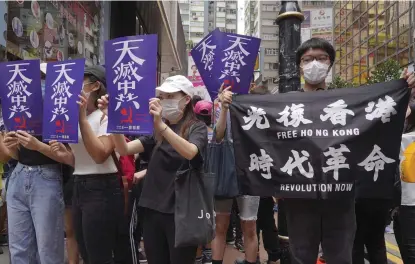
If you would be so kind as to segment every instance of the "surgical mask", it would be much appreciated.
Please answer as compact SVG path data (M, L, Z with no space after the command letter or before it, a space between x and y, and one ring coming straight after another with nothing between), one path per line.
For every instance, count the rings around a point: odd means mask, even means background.
M161 101L162 108L162 117L170 121L175 121L179 119L182 114L182 110L179 109L179 103L183 98L181 99L165 99Z
M87 82L89 83L84 83L82 89L83 93L84 92L86 99L88 99L91 93L92 92L86 92L84 89L85 85L91 84L94 82Z
M328 74L329 65L328 65L315 60L303 66L304 78L307 83L314 85L321 83L325 80Z

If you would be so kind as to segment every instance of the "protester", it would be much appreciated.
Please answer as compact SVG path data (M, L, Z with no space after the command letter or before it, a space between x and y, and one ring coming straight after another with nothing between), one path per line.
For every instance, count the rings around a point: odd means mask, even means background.
M175 247L175 220L174 215L175 205L174 184L176 173L181 167L190 165L194 168L202 168L202 155L207 143L207 129L204 123L196 119L191 102L195 90L192 84L186 77L178 75L167 78L161 86L156 88L158 97L150 100L149 111L153 118L154 126L154 135L145 137L126 143L122 135L116 135L112 136L118 152L122 155L128 155L145 152L152 153L147 170L139 205L145 208L143 223L146 256L150 264L194 264L197 246ZM100 106L105 112L108 102L106 97L101 97Z
M290 239L290 248L292 256L292 263L297 264L314 263L317 258L319 245L321 243L327 263L352 263L352 247L356 228L355 207L354 199L332 200L292 199L285 199L287 211L287 218L288 232ZM305 82L304 91L307 92L327 89L325 80L335 60L335 51L332 45L323 39L313 38L303 43L298 49L296 56L296 61L301 73L304 77ZM414 75L408 75L406 69L403 76L407 80L410 88L414 88L415 80Z
M24 131L13 131L6 133L4 140L8 155L19 161L8 180L8 185L6 197L7 202L9 245L12 264L40 263L45 264L60 264L64 262L64 205L62 191L62 175L60 163L73 164L73 154L59 155L51 151L48 145L42 142L42 138L38 136L33 136Z
M106 86L105 69L101 66L93 66L85 68L82 92L80 96L79 128L79 144L70 144L71 151L67 150L61 143L51 142L51 149L60 155L68 155L73 152L74 158L74 187L72 205L72 210L76 240L77 240L80 253L84 262L90 264L113 263L113 252L115 247L118 223L124 212L123 196L121 190L120 180L117 175L117 168L112 156L115 147L107 131L108 120L98 108L97 100L106 93ZM126 244L121 246L128 246L128 240Z
M194 109L194 112L197 118L198 119L206 124L208 133L208 142L211 142L213 134L212 123L212 117L213 103L208 101L204 101L200 96L193 96L192 100L192 104ZM204 245L198 248L196 258L195 264L210 264L212 261L212 253L211 244L207 244L209 245Z
M236 259L235 263L255 264L257 261L258 239L256 229L256 222L260 197L244 195L237 198L239 211L239 215L241 222L245 254L245 260L241 261ZM212 261L213 264L222 264L225 248L226 235L230 219L230 215L232 206L232 199L215 199L216 227L216 236L212 243L212 248L213 252ZM219 99L222 105L220 115L215 127L216 133L216 140L219 142L223 140L225 136L225 133L230 133L230 118L228 110L232 99L232 92L227 88L223 89L223 85L219 95Z
M265 250L267 252L268 258L267 264L276 264L280 258L281 251L280 253L278 230L275 223L274 212L274 205L275 205L273 197L261 197L259 203L257 223L257 227L258 241L262 230L262 237ZM264 95L269 94L268 86L261 82L260 84L251 88L250 94L259 94ZM259 257L259 251L258 254Z
M415 191L412 183L408 183L402 182L402 185L397 183L398 191L401 191L401 195L397 195L398 201L396 201L400 206L393 210L393 225L395 236L403 262L404 263L411 263L415 262L415 247L413 242L415 238L414 225L415 227ZM405 124L404 133L410 133L415 131L415 102L413 94L407 111ZM398 170L398 178L400 181L400 175Z

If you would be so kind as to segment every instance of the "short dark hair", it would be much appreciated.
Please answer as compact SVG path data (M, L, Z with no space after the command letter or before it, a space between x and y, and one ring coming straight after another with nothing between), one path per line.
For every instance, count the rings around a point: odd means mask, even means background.
M196 95L195 94L192 98L192 106L195 107L196 103L203 100L202 99L200 96Z
M334 63L336 54L334 48L329 42L324 39L318 38L311 38L303 43L297 50L296 57L296 62L299 66L301 62L301 58L308 50L313 49L320 49L325 51L328 53L330 60L331 67Z
M107 90L105 86L96 76L88 74L86 74L85 77L87 77L90 82L93 83L99 82L100 86L100 88L96 91L90 94L92 95L96 98L94 98L94 103L95 107L98 107L98 98L99 100L102 96L107 94Z

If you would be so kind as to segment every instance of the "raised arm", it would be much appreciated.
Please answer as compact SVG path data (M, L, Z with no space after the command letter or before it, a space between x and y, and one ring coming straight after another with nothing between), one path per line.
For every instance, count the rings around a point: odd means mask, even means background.
M229 106L232 102L232 92L228 89L231 89L228 87L221 92L219 96L222 106L219 118L216 124L215 123L216 141L218 142L222 141L225 135L225 133L227 125L227 118L228 114Z
M130 142L126 142L124 135L118 134L115 134L111 135L112 140L115 146L116 151L122 156L137 154L144 152L144 147L142 143L139 139L134 140Z

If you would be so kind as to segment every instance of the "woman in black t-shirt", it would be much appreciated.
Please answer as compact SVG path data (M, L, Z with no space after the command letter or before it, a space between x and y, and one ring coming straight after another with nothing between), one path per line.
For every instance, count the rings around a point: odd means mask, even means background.
M154 136L142 137L129 143L125 142L123 135L112 135L117 151L122 155L128 155L145 152L149 153L153 152L148 167L139 205L145 209L143 227L146 256L149 264L193 264L195 259L197 246L174 248L175 234L174 210L175 204L174 183L176 173L182 165L190 162L194 168L201 168L203 159L202 154L207 144L207 129L204 123L196 119L191 102L194 91L192 83L185 76L173 76L166 79L164 83L157 88L158 98L150 99L149 109L154 121ZM106 109L108 97L103 97L100 102L102 110Z

